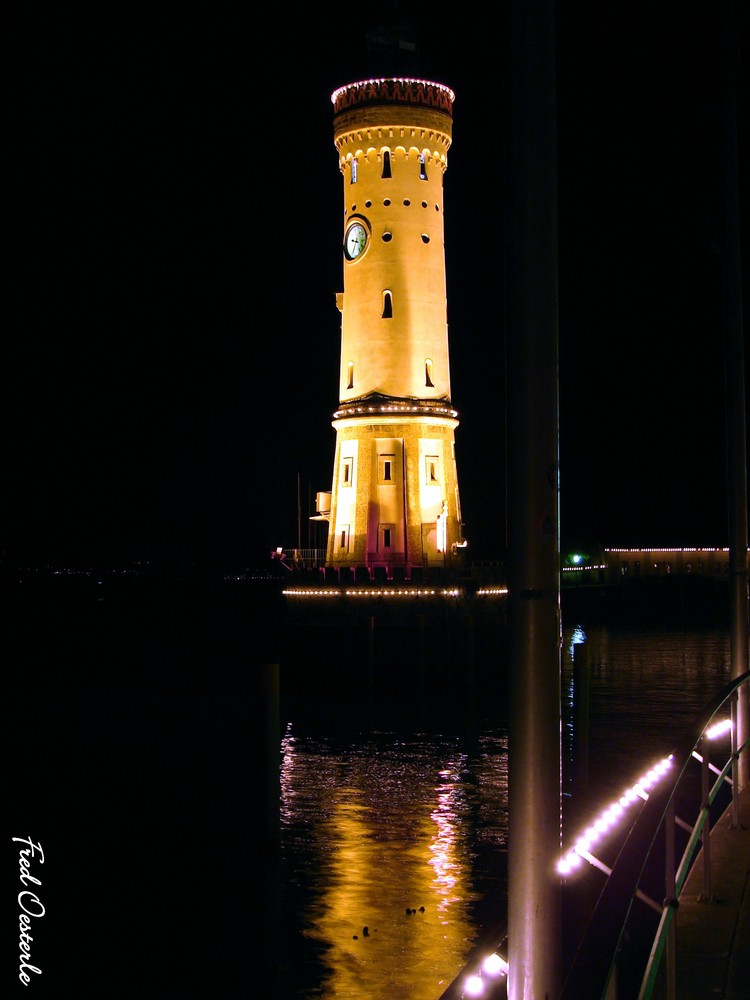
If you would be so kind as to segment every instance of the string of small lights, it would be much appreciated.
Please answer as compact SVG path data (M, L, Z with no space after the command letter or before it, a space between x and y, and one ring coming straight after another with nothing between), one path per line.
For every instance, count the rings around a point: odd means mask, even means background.
M298 598L332 598L339 597L362 598L382 597L387 598L438 597L451 598L462 596L463 592L461 588L401 588L395 587L387 588L343 588L339 587L301 588L290 587L282 591L283 596ZM479 589L475 593L480 596L505 596L508 592L507 587L491 587Z
M633 804L646 802L651 790L672 767L673 757L669 755L642 774L618 799L604 808L559 861L557 865L558 874L568 876L586 861L609 876L612 870L591 852L590 848L602 839L619 824ZM488 954L469 970L460 985L460 997L465 998L483 997L487 1000L506 995L507 979L509 972L509 963L501 953L502 946ZM724 719L707 729L704 734L704 739L718 739L732 729L732 719ZM645 902L661 912L660 906L638 890L637 895ZM700 763L704 759L695 749L692 754ZM709 765L714 772L721 773L715 766Z

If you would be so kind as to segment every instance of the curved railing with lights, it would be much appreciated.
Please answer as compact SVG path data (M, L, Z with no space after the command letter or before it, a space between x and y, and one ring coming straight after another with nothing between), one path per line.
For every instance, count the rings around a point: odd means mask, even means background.
M675 905L702 842L713 805L721 805L720 793L729 791L729 809L736 806L739 789L738 772L740 755L748 751L748 740L737 746L737 707L740 688L750 680L750 671L727 684L693 722L684 740L674 751L638 778L616 801L606 806L559 860L558 870L572 895L579 887L573 883L576 872L589 865L604 873L606 881L570 965L559 1000L603 1000L611 995L611 983L630 918L647 925L642 914L633 910L634 899L644 903L654 917L648 928L653 928L638 952L641 964L633 971L638 1000L651 999L667 938L674 930ZM507 927L494 938L502 942L496 949L489 944L479 944L462 972L441 996L440 1000L468 1000L473 997L495 1000L506 997L509 968ZM690 783L689 765L696 760L700 763L700 807L692 826L676 815L675 805L682 783ZM618 830L625 830L630 825L611 868L594 853ZM731 747L721 768L709 760L708 745L729 736ZM673 831L680 827L686 841L680 863L675 864ZM647 873L650 880L660 886L662 902L655 902L644 877ZM673 986L675 973L669 948L666 974ZM730 703L730 717L717 719ZM686 796L696 802L695 791ZM709 787L711 772L716 779Z
M607 996L635 899L639 899L659 914L658 925L638 973L641 982L637 1000L650 1000L666 942L673 929L675 905L703 838L711 807L721 792L731 789L730 807L736 803L739 790L738 771L740 754L747 750L748 740L737 746L737 707L740 688L750 680L749 671L727 684L696 718L682 743L670 755L645 774L618 801L607 808L562 858L558 870L566 877L584 862L597 866L608 875L565 980L560 1000L598 999ZM687 842L678 865L674 865L674 829L687 825L675 815L676 796L693 760L701 763L701 803L695 823L687 828ZM611 870L592 854L595 843L623 813L632 807L639 809ZM643 888L644 875L656 856L661 873L660 887L668 887L662 903L656 903ZM730 750L721 769L709 761L708 742L730 733ZM732 717L716 721L729 702ZM709 788L709 771L716 775L714 784ZM675 969L667 967L666 977L674 977Z

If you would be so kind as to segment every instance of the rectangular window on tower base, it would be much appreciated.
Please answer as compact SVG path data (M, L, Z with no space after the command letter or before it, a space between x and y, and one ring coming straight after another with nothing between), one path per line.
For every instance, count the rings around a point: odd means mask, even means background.
M427 485L434 485L440 482L440 464L439 457L435 456L425 456L425 480Z
M394 526L391 524L381 524L379 527L379 551L382 553L388 552L392 548L393 542Z
M395 483L395 455L391 454L379 455L379 482L382 484L391 484Z

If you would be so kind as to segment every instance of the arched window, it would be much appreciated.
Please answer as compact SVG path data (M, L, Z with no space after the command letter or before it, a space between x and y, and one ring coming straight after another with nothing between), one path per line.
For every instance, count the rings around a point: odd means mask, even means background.
M351 184L356 183L358 179L358 161L354 158L351 163Z
M426 160L425 154L421 153L419 156L420 180L426 180L428 179L427 175Z
M425 359L425 383L426 387L434 387L434 384L432 380L432 370L433 364L432 359Z
M391 178L392 175L391 170L391 160L389 151L384 151L383 155L383 159L382 178Z
M392 318L393 314L392 293L387 290L383 292L383 299L382 318Z

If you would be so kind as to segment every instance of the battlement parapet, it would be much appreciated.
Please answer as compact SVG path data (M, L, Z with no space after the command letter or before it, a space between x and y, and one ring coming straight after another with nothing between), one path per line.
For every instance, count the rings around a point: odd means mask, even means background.
M441 84L422 80L405 78L383 78L366 80L349 84L337 89L331 96L335 115L364 104L400 104L421 105L428 108L437 109L452 117L452 107L455 97L453 91Z

